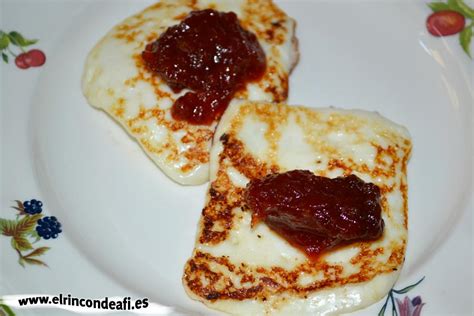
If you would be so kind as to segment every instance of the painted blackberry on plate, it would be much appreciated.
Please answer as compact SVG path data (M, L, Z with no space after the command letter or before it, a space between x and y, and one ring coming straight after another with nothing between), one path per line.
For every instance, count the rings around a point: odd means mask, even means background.
M54 216L48 217L48 216L38 220L36 228L36 232L37 232L39 236L47 240L48 239L53 238L53 239L57 238L59 233L61 233L61 225Z
M24 267L27 264L47 266L47 264L37 258L47 252L51 248L46 246L36 247L34 245L42 239L46 240L57 238L62 231L60 222L53 216L45 216L42 214L43 208L43 203L35 199L22 202L16 199L16 206L11 207L17 211L15 220L0 218L0 233L4 236L11 237L11 243L12 247L17 253L19 258L18 263Z
M38 214L42 212L42 209L43 203L34 199L31 199L33 200L23 202L24 213L25 212L31 215Z

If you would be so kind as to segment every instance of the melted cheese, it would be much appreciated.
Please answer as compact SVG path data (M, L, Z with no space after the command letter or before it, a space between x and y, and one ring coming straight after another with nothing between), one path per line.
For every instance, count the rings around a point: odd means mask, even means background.
M267 56L267 71L260 81L248 85L246 89L235 97L253 100L285 101L288 91L288 76L297 59L296 41L294 37L295 22L285 14L269 0L217 0L211 1L163 0L115 26L91 51L86 62L82 83L83 92L90 104L107 112L136 140L155 163L172 179L179 183L194 185L203 183L209 179L209 152L216 123L210 126L197 126L173 120L170 114L170 108L176 99L184 93L174 94L165 83L145 69L140 55L146 44L158 38L168 27L179 23L190 11L211 8L222 11L233 11L238 15L243 26L256 34L259 41Z
M224 115L217 129L211 154L211 181L207 202L200 221L194 254L185 267L183 282L189 295L212 308L236 315L313 315L340 314L363 308L384 297L397 279L404 259L407 237L407 195L406 166L411 150L410 137L406 129L373 112L341 110L332 108L312 109L262 103L234 102ZM251 214L242 208L242 195L248 180L261 177L271 172L282 172L294 169L308 169L321 176L333 177L355 174L367 182L374 182L381 188L383 215L385 226L383 237L373 242L359 242L327 253L314 263L308 261L304 254L290 245L262 222L254 228L250 227Z

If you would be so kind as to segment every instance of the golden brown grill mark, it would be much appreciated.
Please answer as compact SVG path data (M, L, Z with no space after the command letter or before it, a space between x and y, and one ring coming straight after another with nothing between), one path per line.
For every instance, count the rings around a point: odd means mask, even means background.
M184 20L188 15L188 13L182 13L172 18L178 21Z
M387 191L383 188L381 188L381 195L380 204L384 214L389 218L393 217L392 216L392 212L388 202L386 194L387 194Z
M275 45L270 48L271 54L267 56L267 69L265 74L263 78L258 84L261 89L271 96L272 100L275 102L282 102L286 100L288 96L288 73L283 70L281 66L279 61L281 57L279 50Z
M381 177L388 178L395 176L396 171L395 170L395 165L391 165L387 168L383 168L376 166L371 170L365 163L359 164L355 163L351 158L347 158L345 159L331 159L328 164L328 170L332 171L333 170L338 169L343 170L343 175L347 176L355 172L357 172L370 175L373 178Z
M129 43L132 43L136 41L136 37L142 32L138 31L134 30L135 31L129 31L125 32L117 33L116 38L121 39L123 39Z
M111 110L114 116L122 119L124 118L125 108L125 99L123 98L118 98L116 103L112 105Z
M243 8L243 15L244 17L241 22L243 26L252 30L256 34L259 39L263 39L270 44L279 45L284 44L288 30L287 30L284 23L288 18L285 13L281 10L271 1L247 0L245 5Z
M228 234L228 230L222 230L222 227L231 228L233 217L232 208L240 206L229 203L229 194L237 194L229 191L232 190L232 186L228 177L223 173L219 175L220 179L219 183L212 183L210 190L210 200L202 211L202 217L201 221L202 225L202 230L198 241L203 244L216 244L226 239Z
M153 41L157 39L158 39L159 36L157 32L149 32L151 33L147 34L146 38L146 42L148 43Z
M388 260L388 263L392 266L397 265L397 266L401 265L404 261L405 250L406 246L406 240L401 240L402 244L400 245L394 245L392 246L394 250L392 252ZM396 266L393 268L397 268Z
M145 12L149 11L160 10L166 8L173 8L182 6L186 6L191 10L195 10L197 7L197 0L175 0L173 1L160 1L148 7L145 11Z
M134 87L136 86L137 82L141 81L150 84L154 89L155 94L158 100L167 98L174 102L175 100L171 93L167 92L162 89L163 83L161 79L157 76L150 74L146 68L142 58L141 57L141 53L136 53L133 57L135 61L136 69L138 70L138 74L134 77L129 79L125 82L126 85L130 85Z
M140 135L145 135L148 131L147 125L141 125L151 120L154 125L163 126L166 130L177 131L183 129L185 124L178 122L166 119L166 111L156 107L149 109L141 107L137 116L126 121L126 123L132 133L137 137L144 148L151 153L161 154L165 151L168 153L166 157L167 161L177 161L181 158L176 141L172 138L170 134L166 134L167 141L160 145L149 141L146 137L141 138ZM187 129L183 138L188 141L191 145L182 155L188 160L180 169L184 172L189 172L197 166L209 162L209 150L208 145L214 133L209 129L197 128Z
M224 134L220 139L224 147L224 149L220 157L221 164L226 158L230 161L232 166L249 179L253 179L261 177L265 175L270 171L277 172L278 168L277 166L268 166L264 163L259 162L251 155L247 153L245 147L241 141L235 138L235 136L227 134Z
M408 188L404 181L402 180L400 183L400 190L402 195L403 201L403 207L404 223L404 227L407 228L408 228Z
M146 23L154 20L150 18L144 18L142 13L138 15L128 19L122 24L116 27L114 36L118 39L124 40L128 43L133 43L137 42L137 37L142 34L141 27Z
M199 238L199 242L205 244L216 244L226 239L231 228L234 218L233 208L243 207L242 200L243 189L235 187L224 170L231 166L240 172L248 178L252 179L263 176L271 171L276 172L277 168L268 166L255 160L250 154L246 153L243 144L232 135L224 134L220 139L224 147L224 149L219 158L219 163L226 168L219 168L216 180L211 183L209 191L210 200L202 211L202 231Z
M275 293L282 292L292 294L298 297L305 297L315 291L327 288L331 288L347 284L369 281L377 275L394 271L403 263L405 242L401 247L394 249L387 264L382 265L373 259L384 253L382 248L371 249L362 244L359 254L352 259L351 263L360 267L360 271L343 277L344 270L342 266L321 261L314 263L304 263L289 271L276 267L268 269L260 267L255 268L247 266L234 271L232 262L224 258L217 258L207 253L198 252L187 262L183 279L190 290L195 294L208 300L225 299L243 300L255 298L262 300ZM297 282L301 273L316 274L321 272L325 275L323 279L303 286ZM241 284L246 283L245 287L237 288L230 280L228 275L232 275L232 271L236 275L241 277ZM227 273L213 271L209 269L208 262L212 261L216 263L218 259L220 267ZM209 283L204 286L200 280L203 276ZM225 284L225 286L216 286L216 284ZM221 282L224 278L225 282Z
M400 190L402 194L403 200L403 207L404 223L404 227L408 229L408 189L407 185L404 180L403 178L400 184ZM405 153L402 160L401 165L401 169L403 174L406 174L408 161L411 155L412 146L410 141L406 140L405 141L404 143L405 147Z

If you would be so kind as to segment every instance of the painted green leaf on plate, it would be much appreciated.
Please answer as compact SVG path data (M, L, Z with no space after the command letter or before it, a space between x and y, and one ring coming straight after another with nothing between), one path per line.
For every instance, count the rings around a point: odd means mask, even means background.
M449 10L450 8L450 7L447 3L441 2L435 2L427 4L434 12L436 12L445 10Z
M7 48L10 43L10 40L7 34L3 32L1 32L0 35L0 50Z
M33 248L30 242L25 237L16 235L12 239L12 244L13 248L18 249L16 250L23 251L33 249Z
M39 40L34 39L30 40L25 38L19 33L15 31L13 31L9 33L8 36L13 45L19 46L22 47L31 45L36 43Z
M41 214L36 214L34 215L28 215L22 218L18 223L16 228L17 234L21 235L22 234L26 233L34 228L37 222L42 216Z
M468 26L461 32L459 38L460 44L469 57L471 57L470 49L470 45L473 34L471 26Z
M13 220L9 220L0 218L0 230L3 235L8 236L12 236L15 234L17 222Z
M51 247L42 247L38 248L29 253L30 254L25 255L25 257L30 258L36 256L40 256L47 252L50 248Z
M22 258L25 262L31 264L36 265L47 266L47 264L40 260L31 258L29 257L26 257Z

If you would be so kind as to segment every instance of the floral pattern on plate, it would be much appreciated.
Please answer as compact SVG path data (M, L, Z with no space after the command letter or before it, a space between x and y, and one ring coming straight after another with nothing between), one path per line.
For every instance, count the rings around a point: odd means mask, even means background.
M16 315L10 307L2 302L1 298L0 301L0 316L14 316Z
M39 41L36 39L26 39L23 35L16 31L12 31L8 33L0 30L0 49L3 61L8 64L10 56L14 58L16 66L20 69L27 69L31 67L39 67L43 65L46 61L46 56L43 51L37 49L33 49L26 51L25 48L34 44ZM16 47L16 50L21 52L15 53L12 49L12 47Z
M4 236L11 237L11 243L12 247L17 253L19 258L18 263L24 267L27 264L47 266L47 264L37 258L47 252L51 248L43 246L34 248L34 245L42 239L48 240L57 238L62 231L60 222L53 216L43 216L42 211L43 202L33 199L31 200L22 202L18 200L15 201L17 205L12 207L18 212L15 220L0 218L0 233Z
M474 10L470 7L462 0L448 0L447 3L443 2L432 2L427 5L432 9L433 13L429 15L426 21L426 25L428 32L434 36L439 37L453 35L459 33L459 42L465 53L471 58L470 46L471 40L474 35L473 33L474 23Z
M392 288L388 294L386 299L381 309L378 314L378 316L384 316L390 301L392 308L392 315L401 316L420 316L422 308L425 304L422 300L420 296L416 296L415 298L411 299L406 295L403 299L395 298L395 295L405 294L414 288L418 285L423 281L425 277L424 277L417 282L402 289L398 290Z

